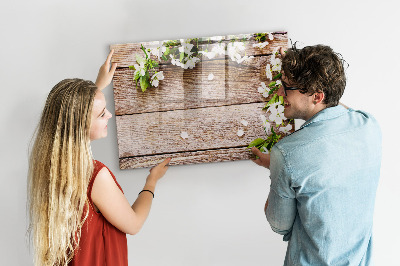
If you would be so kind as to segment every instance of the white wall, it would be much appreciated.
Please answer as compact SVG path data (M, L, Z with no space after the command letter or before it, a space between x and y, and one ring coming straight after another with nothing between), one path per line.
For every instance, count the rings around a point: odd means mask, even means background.
M376 265L396 265L400 235L398 229L400 196L398 163L400 146L397 136L399 105L399 36L396 1L284 1L184 1L122 1L26 1L0 1L0 51L1 101L0 108L1 174L0 265L31 265L32 257L26 243L25 235L27 220L25 207L26 199L27 147L49 90L60 80L69 77L78 77L94 80L99 67L106 57L109 44L268 31L287 30L291 38L306 45L326 44L342 54L349 63L347 88L341 101L355 109L366 110L377 117L383 132L383 156L381 176L377 197L374 224ZM129 259L130 265L283 265L286 246L281 237L272 232L263 214L263 209L269 188L269 173L248 161L218 163L171 167L164 179L160 182L149 219L138 236L128 236ZM116 175L128 198L132 203L143 185L148 169L119 171L115 121L114 117L109 124L109 138L93 143L93 152L96 158L109 166ZM114 110L111 85L105 93L110 110Z

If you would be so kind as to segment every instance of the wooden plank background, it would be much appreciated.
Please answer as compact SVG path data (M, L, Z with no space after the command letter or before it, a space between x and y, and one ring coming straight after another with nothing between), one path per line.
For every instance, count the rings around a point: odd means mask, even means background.
M253 47L254 37L245 42L246 49L240 54L254 57L239 64L231 60L228 55L220 55L210 59L204 55L192 70L173 65L168 61L161 61L157 71L163 71L164 77L157 88L149 88L143 93L140 88L136 88L133 79L133 72L127 67L136 63L135 56L139 54L145 57L140 47L142 43L147 48L160 46L162 42L154 42L110 45L114 49L113 62L119 63L114 78L114 95L120 165L121 169L145 167L152 167L165 158L172 157L171 165L249 159L252 155L246 148L251 141L259 137L266 138L259 115L266 113L261 110L267 100L257 90L261 82L270 83L265 74L265 67L270 61L272 51L278 47L287 47L287 32L278 32L273 34L275 39L262 49ZM199 38L199 50L211 50L214 46L227 44L232 41L233 36L226 36L220 41L213 41L206 38ZM186 139L180 138L181 132L187 132L190 136ZM236 134L239 129L244 130L244 135L240 137ZM208 74L214 74L214 80L208 80ZM245 126L241 124L241 120L246 120L249 124ZM158 62L157 57L151 57Z

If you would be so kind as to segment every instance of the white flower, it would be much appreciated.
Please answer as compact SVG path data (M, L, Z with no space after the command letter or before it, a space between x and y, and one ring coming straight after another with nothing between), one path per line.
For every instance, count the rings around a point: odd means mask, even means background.
M268 32L268 34L269 40L273 40L274 38L271 32Z
M236 42L232 43L232 42L228 44L227 48L227 52L230 57L232 61L237 61L239 60L244 61L242 60L240 59L242 58L239 52L245 49L244 43L242 42Z
M194 45L190 43L182 43L182 46L178 48L181 53L183 52L189 56L193 53L191 51Z
M181 135L180 135L182 139L187 139L189 136L187 132L181 132Z
M241 119L241 124L245 126L248 126L248 122L247 121L243 119L242 121Z
M210 52L199 51L199 53L204 55L207 56L208 59L211 59L215 57L216 53L212 51Z
M254 44L253 43L253 47L257 47L261 49L262 49L269 44L268 41L265 41L265 42Z
M237 63L239 64L245 60L248 60L254 58L254 56L244 56L244 57L237 59Z
M160 72L157 72L153 75L151 79L163 80L164 78L163 71L158 71Z
M158 87L159 83L159 80L151 80L151 82L150 82L153 87Z
M286 117L284 115L284 108L279 102L277 103L271 104L268 109L271 113L268 120L273 121L278 125L281 124Z
M269 134L270 128L271 126L267 119L264 115L260 115L260 117L262 121L264 129L267 134Z
M274 60L271 59L272 69L272 71L275 71L280 72L281 70L281 66L282 64L280 59L278 58L274 58Z
M208 80L213 80L214 79L214 75L212 73L208 75Z
M159 80L163 80L164 78L163 71L159 71L161 72L156 72L151 78L151 85L155 87L158 87L159 83Z
M280 127L279 130L280 131L286 134L287 133L292 129L292 125L290 124L288 124L288 125L284 127Z
M196 66L194 65L201 60L200 59L196 57L192 57L191 59L190 57L184 65L183 68L185 69L189 68L191 69Z
M244 131L241 129L240 128L237 132L237 135L240 137L244 135Z
M281 70L281 61L278 57L277 59L276 56L278 53L278 48L275 48L272 54L271 59L272 71L276 71L280 72Z
M280 114L277 113L271 113L270 117L269 115L269 120L272 121L273 121L278 125L280 125L283 121L282 117L278 115Z
M144 76L145 74L145 69L144 62L141 62L140 65L136 64L134 64L135 70L134 74L136 77L136 73L139 72L140 76Z
M221 55L225 55L225 45L226 44L222 43L218 45L213 47L212 50L213 53Z
M276 80L276 85L280 85L278 86L282 85L282 84L281 80Z
M266 75L269 80L272 80L272 74L270 64L267 64L266 67Z
M264 122L267 122L266 117L264 115L260 115L260 118L262 121L264 125Z
M175 59L171 54L170 56L171 60L171 64L184 68L184 64L182 63L177 59Z
M263 97L267 98L269 96L269 92L270 90L263 81L262 83L261 81L261 85L258 89L258 92L262 94L263 96Z
M146 50L150 52L150 54L151 54L158 57L159 60L160 58L166 50L166 47L164 46L160 46L162 47L157 47L149 48Z

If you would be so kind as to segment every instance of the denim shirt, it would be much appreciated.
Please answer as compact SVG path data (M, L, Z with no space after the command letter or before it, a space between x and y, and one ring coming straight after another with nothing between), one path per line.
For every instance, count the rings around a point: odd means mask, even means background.
M381 132L377 122L369 113L343 108L343 105L324 109L305 122L299 130L284 138L273 147L271 151L270 171L271 185L268 199L269 203L266 213L267 219L273 231L284 236L283 241L289 241L284 265L371 265L373 209L380 171L381 155Z

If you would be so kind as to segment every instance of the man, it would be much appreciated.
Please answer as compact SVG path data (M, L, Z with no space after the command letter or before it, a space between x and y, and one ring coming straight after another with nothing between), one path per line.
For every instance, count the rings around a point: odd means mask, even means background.
M255 162L270 169L271 186L265 209L265 213L273 231L283 235L283 241L289 241L284 265L371 265L373 211L376 191L380 172L381 152L381 133L377 122L370 114L352 109L339 104L339 100L344 92L346 81L343 64L344 60L329 47L321 45L311 46L298 50L295 45L286 52L281 49L282 59L282 85L277 94L284 97L285 107L284 116L290 119L302 119L306 121L298 130L278 142L272 149L270 155L263 154L253 146L252 152L259 157Z

